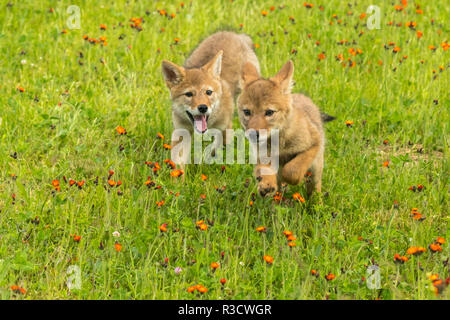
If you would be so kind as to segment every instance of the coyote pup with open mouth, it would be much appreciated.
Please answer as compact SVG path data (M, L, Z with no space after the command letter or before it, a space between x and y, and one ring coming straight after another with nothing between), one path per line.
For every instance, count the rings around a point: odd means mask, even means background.
M325 144L323 123L335 118L320 112L311 99L301 94L291 94L292 81L294 69L293 63L289 60L274 77L267 79L260 78L259 73L251 64L245 64L242 76L242 93L238 99L238 108L240 121L245 130L253 129L258 143L264 142L268 145L274 130L278 130L279 147L277 155L281 170L276 170L269 164L263 164L259 159L254 171L255 176L258 181L258 192L263 196L274 193L278 190L278 180L283 181L295 186L302 181L308 170L312 173L310 178L306 182L308 196L315 190L321 192L321 182L324 158L324 148Z
M187 129L191 134L195 131L202 134L212 128L222 131L223 138L225 130L231 128L234 108L234 99L240 91L240 79L244 65L249 62L254 68L255 72L259 75L259 62L253 50L252 40L246 34L236 34L232 32L218 32L203 40L186 61L183 67L166 60L162 61L162 71L166 84L170 91L172 102L172 116L174 129ZM172 141L172 146L176 145L181 141Z

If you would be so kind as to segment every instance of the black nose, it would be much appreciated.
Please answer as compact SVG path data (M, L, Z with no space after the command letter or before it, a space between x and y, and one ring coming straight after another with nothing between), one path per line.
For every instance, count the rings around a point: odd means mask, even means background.
M208 108L205 104L201 104L203 105L200 105L197 107L200 113L206 113L208 109Z
M256 138L258 142L259 140L259 132L257 129L256 134Z

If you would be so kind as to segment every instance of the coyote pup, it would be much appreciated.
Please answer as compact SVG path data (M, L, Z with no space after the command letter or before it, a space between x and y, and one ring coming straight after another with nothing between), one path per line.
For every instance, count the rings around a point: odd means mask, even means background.
M301 94L291 93L294 64L289 60L274 77L267 79L260 78L258 70L248 63L244 67L241 80L242 84L242 93L238 99L238 111L240 121L245 130L254 129L256 134L256 141L262 142L266 141L268 146L273 130L278 130L279 138L279 150L278 155L280 170L276 171L268 164L262 164L260 160L253 171L258 183L258 191L262 197L278 191L278 181L283 181L294 186L300 183L308 171L312 173L311 178L306 180L307 192L309 196L315 190L320 193L324 156L324 137L323 122L331 121L335 118L320 112L311 99Z
M162 61L162 71L166 84L170 91L172 103L172 116L174 130L182 128L187 130L192 134L194 130L199 133L203 134L210 128L221 130L223 138L226 129L231 128L234 109L234 99L241 90L240 85L240 79L244 65L248 63L252 65L255 72L259 75L259 62L253 50L252 41L248 35L229 32L218 32L202 41L185 62L184 66L180 66L166 60ZM172 141L172 146L176 145L181 141Z

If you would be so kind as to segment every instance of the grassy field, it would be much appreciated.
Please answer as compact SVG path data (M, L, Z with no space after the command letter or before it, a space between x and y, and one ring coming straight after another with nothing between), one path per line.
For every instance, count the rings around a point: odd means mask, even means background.
M406 6L399 1L320 1L309 8L300 1L194 1L129 1L118 3L109 1L0 1L0 299L449 299L450 291L444 284L449 275L449 164L448 159L449 115L449 34L450 6L443 1L409 1ZM295 63L295 92L305 92L325 111L338 119L326 125L327 144L322 194L300 203L291 196L297 192L306 197L304 185L286 188L281 201L251 195L257 192L251 165L202 165L188 167L184 183L172 178L164 160L171 156L163 145L169 144L172 128L170 99L161 74L160 64L163 58L181 64L198 42L214 31L228 28L251 35L264 77L273 75L290 58ZM371 3L380 7L380 29L369 30L365 25L371 14L363 15ZM368 266L378 265L381 279L380 289L368 289ZM69 29L67 8L73 4L80 8L80 29ZM293 232L295 246L289 246L284 231ZM409 258L405 263L395 263L395 254ZM147 162L158 162L161 168L155 171ZM81 284L69 291L67 282ZM274 257L270 265L262 257ZM241 127L236 116L233 128ZM206 231L196 225L203 220ZM194 293L187 289L200 284ZM419 255L416 247L427 250ZM118 133L119 125L127 134ZM144 184L149 178L155 185ZM79 269L80 282L75 281ZM411 214L415 207L420 214Z

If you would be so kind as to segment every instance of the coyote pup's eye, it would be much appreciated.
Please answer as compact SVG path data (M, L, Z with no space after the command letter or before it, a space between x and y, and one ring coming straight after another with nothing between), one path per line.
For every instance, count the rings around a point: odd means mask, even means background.
M209 96L212 95L213 91L211 90L206 90L206 94Z
M251 111L248 109L244 109L243 111L245 116L250 116L251 115Z
M193 93L191 92L187 92L186 91L185 96L190 97L194 96L193 95Z
M271 109L265 111L265 116L271 116L276 112L273 110L269 110Z

